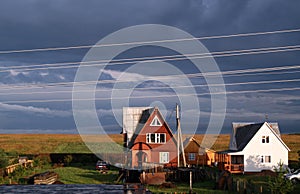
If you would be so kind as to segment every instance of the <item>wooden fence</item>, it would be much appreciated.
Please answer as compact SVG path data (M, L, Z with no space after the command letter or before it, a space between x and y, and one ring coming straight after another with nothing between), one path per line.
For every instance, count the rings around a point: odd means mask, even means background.
M249 182L249 181L242 179L238 179L234 181L234 183L233 187L234 191L235 191L240 194L249 194L256 193L254 194L270 193L270 191L267 184L263 184L263 183L260 184L256 183L254 184Z
M33 160L27 160L26 162L20 163L15 164L7 166L5 169L5 174L8 175L15 171L18 167L25 167L25 168L30 166L33 167Z
M206 168L205 170L208 178L216 183L216 189L221 190L227 190L236 192L240 194L251 194L256 193L254 194L270 193L267 183L263 182L259 183L253 183L245 179L241 178L233 178L231 174L229 172L223 171L218 171L212 168Z

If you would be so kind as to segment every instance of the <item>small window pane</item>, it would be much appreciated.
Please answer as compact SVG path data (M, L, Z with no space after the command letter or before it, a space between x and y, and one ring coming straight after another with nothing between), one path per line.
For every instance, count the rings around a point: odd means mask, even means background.
M189 153L188 156L189 161L194 161L196 158L196 154L194 153Z
M155 134L151 134L151 143L154 143L155 141Z
M149 143L151 142L150 135L150 133L147 133L146 136L146 142Z
M262 143L265 143L265 136L262 136Z
M271 156L266 156L265 159L265 163L271 163Z
M264 156L261 156L261 163L264 163Z
M151 126L162 126L162 125L160 121L157 116L155 116L150 125Z
M165 136L166 135L162 133L161 135L160 133L160 141L161 143L165 143L166 141Z
M154 139L156 139L155 143L160 143L160 135L159 134L155 134L156 138Z
M169 161L169 152L159 152L160 158L160 163L168 163Z

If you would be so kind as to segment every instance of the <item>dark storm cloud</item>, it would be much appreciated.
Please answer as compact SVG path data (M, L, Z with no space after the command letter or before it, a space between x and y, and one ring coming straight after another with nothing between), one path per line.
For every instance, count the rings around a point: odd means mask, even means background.
M185 30L195 36L202 36L237 33L275 30L282 29L297 28L299 24L298 19L300 15L297 9L300 5L299 1L268 0L264 1L257 0L239 1L235 0L231 1L218 1L214 0L192 1L149 1L145 2L137 1L105 1L57 0L29 0L23 1L5 0L0 2L0 50L7 50L84 45L94 44L104 36L119 29L133 25L149 23L155 23L175 26ZM209 41L204 42L207 47L212 51L217 50L239 49L266 46L281 43L293 43L295 38L299 40L300 36L293 37L278 35L268 36L255 37L253 42L251 38L241 39ZM37 63L61 61L79 61L83 57L87 50L72 50L63 52L32 53L1 55L0 59L11 61L33 62Z
M121 28L136 24L143 23L152 22L156 20L155 12L159 11L164 12L162 9L167 7L163 5L152 3L145 3L130 1L94 1L62 0L41 1L37 0L19 1L10 0L1 2L0 13L1 35L3 43L8 43L1 46L7 49L12 48L30 48L43 45L52 46L61 46L72 45L77 43L88 44L92 43L105 35Z
M125 1L108 0L104 1L92 0L1 0L0 5L0 50L9 50L86 45L93 45L105 36L120 29L134 25L154 23L174 26L186 31L196 37L266 31L299 28L300 24L299 20L300 14L298 10L300 6L300 1L296 0L230 0L199 0L181 1L177 0L159 1L145 1L135 0ZM255 95L230 95L228 103L228 112L226 124L228 129L232 121L239 115L245 115L245 121L263 118L264 109L273 110L274 118L280 118L277 114L299 114L298 101L294 99L285 99L280 93L271 97L278 99L272 103L269 99L259 98ZM290 33L286 34L213 40L202 41L210 51L216 51L290 45L300 44L300 33ZM278 66L299 64L299 52L293 52L276 54L254 55L238 57L216 58L221 70L246 69L250 68ZM0 65L4 66L72 61L81 61L88 49L44 52L6 54L0 55ZM67 81L73 81L76 69L37 71L32 73L15 76L15 72L0 73L0 82L8 84L44 82L54 82ZM73 118L64 119L58 118L55 127L51 120L46 118L34 124L33 128L38 128L42 125L49 129L59 129L63 126L74 127ZM226 83L235 82L291 78L291 75L267 76L263 75L250 77L224 77ZM0 128L21 128L25 121L18 125L16 118L23 114L15 110L7 115L1 112L0 116L5 122ZM245 86L227 87L228 90L272 88L271 84L261 86ZM34 107L48 106L53 108L53 104L38 104ZM36 119L27 114L25 120ZM299 92L294 92L291 96L299 96ZM287 86L299 86L298 82ZM293 78L297 78L300 74L293 74ZM70 104L64 109L71 110ZM50 73L43 77L40 73ZM241 99L243 103L237 103L237 99ZM265 103L270 103L265 107L261 106ZM282 123L293 123L286 120ZM7 121L4 116L10 117ZM30 123L26 128L30 129ZM261 96L271 96L265 94ZM204 102L209 104L209 100Z
M68 46L86 44L93 44L106 35L121 28L133 25L149 23L156 23L175 26L183 29L196 36L261 31L266 31L298 27L298 20L292 18L299 18L300 15L297 9L300 5L299 1L268 0L264 1L257 0L239 1L218 1L214 0L192 1L149 1L145 2L137 1L105 1L57 0L29 0L23 1L7 0L1 1L0 12L0 49L2 50ZM250 44L259 44L259 41L251 41ZM229 45L225 44L219 42L219 45ZM239 42L230 44L234 44L239 45Z

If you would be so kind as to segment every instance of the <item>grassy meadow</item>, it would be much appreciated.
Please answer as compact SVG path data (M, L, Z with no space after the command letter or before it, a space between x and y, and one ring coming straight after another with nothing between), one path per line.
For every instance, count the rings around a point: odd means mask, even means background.
M27 155L35 154L64 153L77 154L91 153L85 142L92 146L97 146L96 149L102 149L111 148L111 144L114 142L122 146L123 136L120 134L109 135L109 137L102 135L84 136L83 139L80 135L72 134L0 134L0 148L7 152L12 152ZM118 176L118 170L116 169L109 170L107 174L102 174L95 170L94 164L76 166L79 164L62 167L56 167L48 164L48 165L40 167L36 167L30 170L22 171L21 175L11 176L0 179L0 184L8 184L12 180L13 183L17 183L25 177L33 176L33 174L50 170L59 174L59 180L66 184L103 184L107 183L111 184L115 182ZM298 161L298 152L300 149L300 134L283 134L282 138L287 145L292 150L289 154L289 160ZM219 135L212 135L204 137L210 140L207 142L214 142L211 149L219 151L228 149L230 139L230 135L226 134ZM229 193L227 192L214 190L215 183L212 181L206 181L202 182L193 183L193 191L196 193ZM147 188L155 193L159 193L188 192L189 187L188 183L176 184L176 188L161 188L157 186L148 186ZM204 135L199 134L194 136L200 143L203 139ZM291 192L296 194L300 189L300 185L296 185L295 192ZM184 135L184 139L191 136L189 135ZM262 183L266 184L267 180ZM242 175L243 178L246 178Z
M0 134L0 142L1 148L8 152L16 152L22 154L54 153L91 153L91 152L82 139L81 135L73 134ZM120 145L122 145L123 137L121 134L112 134L108 137L103 135L87 135L83 137L90 145L94 143L101 149L105 149L106 147L110 147L111 143L115 142ZM300 149L300 134L282 134L282 138L283 140L291 150L289 154L289 159L291 160L298 161L298 153L297 153ZM213 135L207 136L210 140L215 141L212 148L217 151L224 150L228 149L230 139L230 135L226 134L219 135ZM194 136L200 143L202 140L204 135L198 134ZM186 138L190 135L185 135Z
M74 134L0 134L0 142L1 148L8 152L17 152L21 154L27 154L50 153L91 153L91 152L82 139L80 135ZM83 137L89 144L95 143L101 149L109 149L109 146L112 142L116 142L117 144L122 145L123 137L121 134L111 134L108 139L107 136L97 135L87 135ZM298 153L297 153L300 149L300 134L282 134L282 138L283 140L291 150L289 154L289 160L298 161ZM217 151L224 150L228 149L230 139L230 135L226 134L222 134L220 135L210 135L209 138L215 142L211 148ZM201 142L204 135L198 134L194 136L194 137ZM189 135L185 135L185 139Z

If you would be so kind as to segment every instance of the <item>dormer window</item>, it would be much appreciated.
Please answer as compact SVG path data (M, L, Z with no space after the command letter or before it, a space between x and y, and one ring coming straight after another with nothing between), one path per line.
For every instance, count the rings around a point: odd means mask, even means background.
M162 124L158 118L159 117L155 116L150 125L151 126L162 126Z
M262 143L269 143L269 136L262 136Z

